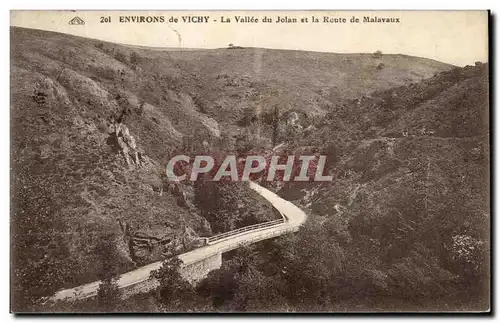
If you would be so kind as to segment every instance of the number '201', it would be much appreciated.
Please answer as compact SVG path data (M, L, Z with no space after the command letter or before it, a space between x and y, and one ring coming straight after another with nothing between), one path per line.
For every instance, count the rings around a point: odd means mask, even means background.
M104 17L100 17L100 23L110 23L111 21L111 16L102 16Z

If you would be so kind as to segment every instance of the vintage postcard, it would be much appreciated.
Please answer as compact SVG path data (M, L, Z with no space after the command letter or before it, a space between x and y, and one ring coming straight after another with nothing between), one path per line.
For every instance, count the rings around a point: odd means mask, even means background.
M489 11L11 11L10 16L11 313L100 312L192 313L317 312L340 313L377 312L490 312L490 141L488 35Z

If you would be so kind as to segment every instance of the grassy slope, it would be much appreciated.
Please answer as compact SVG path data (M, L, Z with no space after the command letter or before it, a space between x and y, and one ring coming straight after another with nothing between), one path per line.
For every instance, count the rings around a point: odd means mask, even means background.
M160 225L167 234L183 234L185 225L200 233L207 233L205 220L177 204L174 196L167 192L161 196L154 190L163 184L159 175L166 160L172 152L182 148L182 139L195 133L210 142L215 141L220 133L234 130L244 108L262 107L272 100L285 101L294 108L311 113L325 114L334 102L413 82L450 68L451 66L429 60L398 55L385 55L380 60L365 54L348 55L257 49L186 51L163 51L139 49L46 31L11 28L11 120L12 214L14 234L15 278L22 282L19 286L21 295L43 295L60 287L73 285L93 279L103 270L102 263L109 255L99 255L99 244L106 235L117 248L112 262L121 271L132 267L117 219L124 219L135 230L155 231ZM124 120L141 151L152 160L149 166L130 169L109 142L109 126L125 113ZM131 52L137 53L140 59L130 63ZM381 61L386 65L382 71L375 68Z
M379 59L373 58L371 54L340 54L250 48L246 49L223 49L196 51L185 51L151 52L151 57L160 59L155 68L169 72L173 70L189 71L204 85L197 89L195 84L184 84L199 96L201 102L215 119L223 123L240 118L242 110L248 107L256 109L267 109L270 102L283 102L288 108L312 114L323 114L333 105L343 100L357 98L375 91L412 83L432 76L436 73L449 69L453 66L431 60L400 55L385 55ZM381 71L376 68L381 62L386 66Z

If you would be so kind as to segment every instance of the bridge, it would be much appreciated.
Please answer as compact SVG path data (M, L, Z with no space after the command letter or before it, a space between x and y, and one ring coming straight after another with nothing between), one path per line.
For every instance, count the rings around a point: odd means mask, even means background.
M286 234L292 232L297 231L307 218L305 212L290 202L283 199L269 190L253 182L249 182L250 187L272 204L275 209L281 214L282 218L280 219L248 226L206 238L206 245L177 256L182 262L180 272L183 277L192 283L196 282L204 278L210 271L220 268L222 263L222 253L239 248L239 247ZM159 261L123 274L119 278L117 284L124 298L134 294L147 291L156 287L158 283L155 279L150 278L150 272L161 268L163 261ZM52 296L48 301L67 301L80 300L96 296L101 280L73 288L59 291Z

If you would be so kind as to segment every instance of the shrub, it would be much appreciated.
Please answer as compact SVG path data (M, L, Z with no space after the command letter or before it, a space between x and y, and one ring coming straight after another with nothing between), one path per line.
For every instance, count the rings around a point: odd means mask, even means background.
M124 53L120 51L116 51L115 56L114 54L115 59L123 63L127 63L127 59Z
M114 80L116 75L116 73L114 69L103 67L99 67L99 68L96 72L96 78L92 77L90 77L96 81L99 81L100 78L111 80Z
M132 52L130 55L130 63L136 65L140 64L141 60L141 59L140 55L135 52Z
M176 311L177 310L181 310L184 306L189 307L188 304L190 300L194 297L192 286L184 279L180 273L180 266L182 261L177 258L173 258L164 262L160 269L152 271L150 275L151 278L158 280L159 284L156 291L156 298L158 302L170 310Z
M236 46L232 44L229 44L228 47L228 49L242 49L244 48L240 46Z
M243 117L238 121L238 125L244 127L246 127L257 121L257 116L256 109L252 107L245 107L242 114L243 114Z

